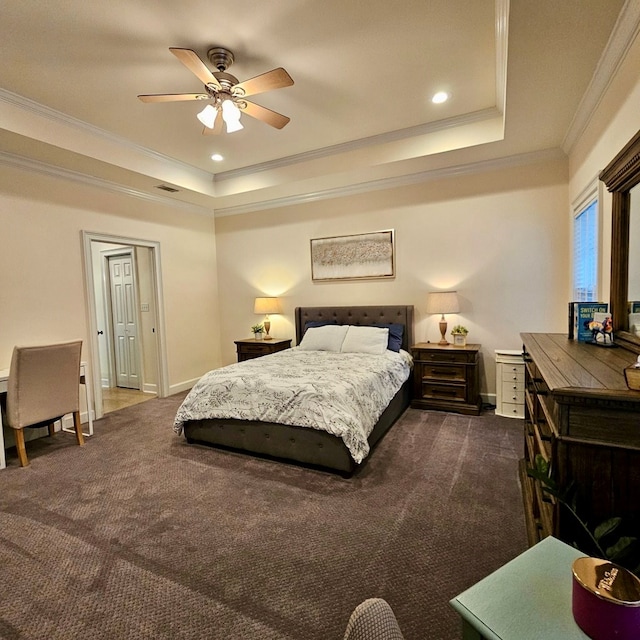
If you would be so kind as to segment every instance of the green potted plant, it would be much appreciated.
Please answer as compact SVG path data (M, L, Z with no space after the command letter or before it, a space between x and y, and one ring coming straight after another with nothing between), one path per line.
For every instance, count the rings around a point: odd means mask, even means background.
M263 338L264 325L262 324L256 324L251 327L251 329L253 333L256 340L262 340Z
M467 328L461 325L457 325L453 327L451 333L454 340L454 346L466 346L466 339L468 332Z

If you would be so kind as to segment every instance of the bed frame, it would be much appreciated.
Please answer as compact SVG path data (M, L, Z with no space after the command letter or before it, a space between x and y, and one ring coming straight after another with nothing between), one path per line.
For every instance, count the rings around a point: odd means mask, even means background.
M329 433L305 427L263 422L228 419L189 420L184 426L185 437L189 443L204 444L321 468L349 476L360 466L354 462L342 439ZM396 323L405 325L402 348L408 350L413 341L413 306L384 306L325 307L300 307L295 309L296 343L300 344L306 321L326 321L338 324L369 325ZM410 377L388 405L368 438L371 450L365 461L369 458L374 447L409 405L412 383Z

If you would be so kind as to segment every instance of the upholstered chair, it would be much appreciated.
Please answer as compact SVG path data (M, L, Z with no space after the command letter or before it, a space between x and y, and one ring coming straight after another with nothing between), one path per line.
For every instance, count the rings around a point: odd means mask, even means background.
M390 606L385 600L378 598L372 598L366 600L357 606L350 617L343 640L403 640L403 636L395 616Z
M23 428L35 428L48 426L50 435L54 435L54 422L69 414L73 414L74 426L78 444L83 446L84 440L80 421L79 404L79 391L80 363L82 340L41 346L14 347L8 381L6 404L5 424L15 430L15 438L20 465L25 468L29 463L26 452Z

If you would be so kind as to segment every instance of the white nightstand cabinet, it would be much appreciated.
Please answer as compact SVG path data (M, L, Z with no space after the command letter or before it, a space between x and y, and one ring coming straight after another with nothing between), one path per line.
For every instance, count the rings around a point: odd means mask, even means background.
M524 419L524 377L525 367L521 350L505 350L495 350L496 358L496 415Z

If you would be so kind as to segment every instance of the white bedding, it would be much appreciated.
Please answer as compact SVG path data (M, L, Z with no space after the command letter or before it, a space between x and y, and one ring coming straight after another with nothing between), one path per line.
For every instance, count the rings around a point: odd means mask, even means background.
M185 421L212 418L228 418L278 423L320 429L342 438L356 463L360 463L369 453L368 437L384 409L409 376L411 368L411 356L405 351L395 352L387 350L383 355L302 350L296 347L287 350L213 370L203 376L188 394L178 411L174 423L174 431L181 433Z

